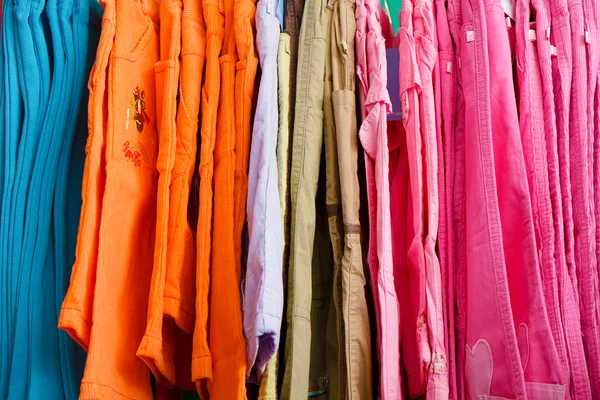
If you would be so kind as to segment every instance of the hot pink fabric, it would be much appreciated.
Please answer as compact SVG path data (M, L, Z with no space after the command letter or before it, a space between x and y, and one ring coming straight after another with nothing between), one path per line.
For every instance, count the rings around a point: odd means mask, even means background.
M428 399L447 399L449 394L447 359L444 337L444 332L441 273L439 260L435 250L437 239L439 223L438 158L436 135L436 127L435 102L433 83L433 69L438 56L436 42L434 7L433 0L415 0L415 5L413 17L416 57L421 83L421 90L419 94L419 111L421 122L421 136L424 150L423 165L423 173L424 177L423 192L425 219L425 232L424 247L426 286L426 305L429 353L423 354L429 358L424 361L428 369L427 374L426 391Z
M550 384L549 390L564 391L562 384L559 358L553 342L549 340L551 333L546 311L534 234L530 200L527 195L528 191L522 148L519 138L518 123L515 96L505 88L514 86L511 68L510 54L504 13L499 0L483 0L488 33L490 39L487 43L490 71L490 100L494 158L504 251L513 315L521 362L528 391L540 390L539 384Z
M510 48L503 11L498 1L463 0L461 10L464 23L460 31L460 44L462 84L465 104L465 182L466 210L465 218L466 262L466 274L458 274L460 280L466 280L457 284L458 308L466 310L466 328L464 358L465 390L471 399L480 396L496 396L521 399L536 394L542 398L564 398L564 387L560 386L560 377L557 373L558 359L553 343L547 343L550 334L543 296L523 151L519 133L515 96L510 88L514 87L512 75Z
M399 327L398 304L394 286L388 165L389 161L386 116L392 109L386 86L387 78L385 47L380 21L378 0L356 0L356 17L357 27L356 38L357 72L363 121L359 131L359 136L365 152L365 160L370 226L370 236L368 260L371 276L372 288L375 299L378 328L378 352L380 363L380 394L382 399L401 399L401 382L399 368Z
M585 284L579 287L585 292L580 301L585 302L588 298L593 304L585 304L586 308L582 308L582 322L586 352L588 359L589 372L594 398L600 397L600 329L599 322L600 294L598 284L598 258L600 251L596 244L596 234L598 230L596 216L600 211L595 210L594 191L594 125L595 115L598 111L595 107L594 101L600 64L600 5L597 0L583 0L584 28L584 37L587 59L587 74L585 96L585 106L587 111L586 146L588 156L587 195L590 206L589 212L590 218L589 223L592 229L590 240L593 253L589 270L582 265L580 284L585 280ZM586 314L591 312L591 318Z
M446 144L445 149L448 183L448 204L450 227L450 243L454 243L454 255L450 254L449 259L449 290L453 300L455 312L454 319L456 349L455 354L456 366L456 387L457 399L466 399L466 386L463 368L465 360L466 328L466 292L465 288L466 278L466 220L465 169L465 104L463 92L461 54L461 29L463 20L460 0L448 0L448 25L454 44L454 56L455 64L452 70L456 80L451 83L456 91L454 100L455 118L454 130ZM452 247L448 247L451 252Z
M574 255L574 243L572 209L568 128L570 100L572 63L571 62L571 34L567 0L544 0L551 14L550 41L555 47L555 55L545 54L543 47L538 47L538 55L543 82L546 141L548 149L549 174L555 222L556 244L557 280L559 288L564 331L571 375L571 391L574 399L591 399L591 390L582 339ZM552 116L552 121L548 122L548 113ZM553 184L557 189L552 189Z
M402 359L408 381L408 390L411 398L422 394L426 389L427 367L431 359L431 353L428 335L428 313L426 302L426 276L424 246L424 195L423 146L421 134L421 122L419 94L422 88L417 59L415 37L413 31L413 0L404 0L401 12L399 36L400 68L400 97L402 104L403 124L406 135L407 159L409 178L406 230L406 253L399 255L400 251L395 251L398 294L402 319Z
M454 182L454 133L456 106L456 68L446 9L445 0L435 0L437 44L439 50L434 71L434 84L436 108L438 157L438 181L440 204L439 246L440 250L440 262L442 274L442 287L444 307L444 323L446 334L445 344L447 353L447 365L449 376L449 394L452 399L457 399L456 370L456 352L454 328L454 265L455 249L452 204L452 198Z
M465 391L471 399L490 394L510 398L525 399L525 385L510 304L509 289L504 257L497 184L494 169L494 150L492 140L492 126L490 96L490 62L487 52L487 33L483 1L474 0L472 9L469 1L463 0L460 5L463 21L459 36L460 60L465 109L470 111L465 113L464 160L465 198L466 204L464 237L457 237L457 242L468 241L466 252L466 265L456 264L461 270L458 274L457 290L458 308L464 323L465 332L459 332L459 346L465 347L458 365L464 365ZM512 135L519 130L515 119ZM507 40L504 46L499 46L499 50L507 51ZM480 368L481 374L473 373ZM458 328L462 328L460 320ZM529 198L526 192L524 198Z
M546 115L543 97L543 86L537 50L550 52L547 36L548 18L543 5L537 4L537 23L531 23L529 17L533 11L528 0L517 0L516 11L517 20L514 29L516 33L516 54L520 96L520 128L532 206L534 227L543 280L542 284L549 324L558 353L560 362L559 375L568 395L570 376L559 304L556 272L554 224L548 174L548 157L545 136L545 121L550 120L549 130L551 126L551 114Z
M588 113L589 95L593 100L593 93L588 93L588 83L593 79L594 67L589 69L588 60L591 64L596 57L593 42L598 42L596 37L588 46L585 41L586 31L593 36L593 32L587 31L581 1L575 0L569 2L569 10L571 30L572 59L573 73L569 127L570 149L573 217L575 237L575 260L577 275L583 338L587 358L593 397L600 397L600 334L596 316L597 298L597 265L595 244L595 217L593 204L591 197L593 186L593 174L590 161L591 143L589 135ZM589 51L590 61L586 56ZM593 19L588 17L589 22Z

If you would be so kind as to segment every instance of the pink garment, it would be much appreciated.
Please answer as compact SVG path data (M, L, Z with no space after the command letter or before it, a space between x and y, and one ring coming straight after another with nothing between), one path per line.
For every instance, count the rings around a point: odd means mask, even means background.
M600 228L596 216L600 211L595 209L594 192L594 123L596 110L594 102L600 64L600 6L597 0L583 0L584 28L583 37L587 54L587 88L585 98L585 103L587 110L586 148L588 155L588 199L590 199L590 224L592 228L590 240L593 251L592 263L589 271L581 270L582 278L587 281L583 288L586 294L586 298L592 299L592 304L586 304L587 308L582 313L591 312L592 316L588 319L587 315L583 318L584 336L584 344L587 351L590 378L593 394L596 398L600 397L600 331L599 320L600 296L598 284L598 256L600 256L600 250L597 246L597 239L596 234Z
M447 365L449 376L449 394L452 399L457 399L456 376L456 352L454 328L454 265L455 249L452 204L452 197L454 182L454 130L456 107L456 69L453 50L445 4L445 0L435 0L437 45L439 51L434 70L434 82L436 113L436 120L438 155L438 177L440 221L439 232L440 263L442 274L442 287L444 310L444 325L446 334L445 347L447 351Z
M509 290L503 251L503 244L495 174L489 87L490 87L489 60L487 52L487 33L484 8L481 0L474 1L472 9L468 1L463 0L461 9L464 23L460 31L460 59L465 109L470 111L465 113L464 162L466 207L464 236L456 238L458 242L469 240L466 251L466 265L461 265L457 285L458 308L464 323L465 334L459 333L459 346L463 346L464 355L459 361L465 376L465 391L467 398L474 400L479 396L490 395L521 399L525 399L525 385L510 305ZM461 323L457 322L458 329L462 329Z
M421 117L419 105L419 93L422 88L416 55L416 45L413 30L413 0L404 0L400 15L401 19L399 34L400 70L400 98L402 102L403 123L406 134L406 141L409 176L409 192L407 208L406 241L406 253L398 256L399 252L395 250L397 287L402 319L402 359L408 381L408 390L411 398L418 396L426 390L427 368L431 360L431 353L428 334L428 317L426 301L426 276L424 248L424 216L423 149L421 133Z
M388 168L389 161L386 116L392 109L386 86L387 78L385 47L378 13L380 9L378 0L356 0L356 17L357 27L356 38L357 72L363 121L359 131L359 136L365 152L365 160L370 227L370 238L368 260L371 276L372 288L375 299L378 328L378 352L380 363L380 391L381 399L400 399L402 395L399 365L399 328L398 303L394 286Z
M532 398L532 393L544 394L542 398L556 398L561 393L560 399L565 397L565 389L562 384L559 358L552 338L546 311L535 241L530 200L527 195L528 191L522 148L519 138L515 96L506 87L514 88L505 18L499 0L483 0L486 11L485 15L489 39L487 45L490 64L490 97L494 158L504 251L514 322L528 396Z
M456 391L456 399L463 399L467 398L464 369L465 361L466 327L466 226L465 159L465 104L463 92L461 54L461 29L463 22L460 0L448 0L448 24L455 48L454 59L456 64L451 66L455 79L450 83L455 90L454 103L451 111L454 119L454 131L450 130L451 135L445 146L446 169L448 194L449 226L450 243L454 244L454 249L450 246L448 282L449 294L453 299L454 323L455 329L450 331L450 335L455 333Z
M584 347L586 352L593 397L600 397L600 335L596 313L598 295L596 290L597 266L595 243L595 219L593 203L590 196L593 188L593 176L589 155L591 143L588 133L588 104L594 93L588 93L588 82L592 79L593 69L588 70L586 53L589 47L590 55L594 54L593 45L585 45L586 29L581 1L572 0L569 5L571 33L573 75L569 127L570 149L573 216L575 239L575 259L578 284L580 310ZM589 36L594 32L587 32Z
M433 0L415 0L413 19L414 28L415 52L421 83L421 90L419 94L419 111L421 123L421 137L424 149L423 168L425 179L423 187L423 194L426 229L424 244L426 287L426 306L429 352L425 354L429 359L424 361L428 369L427 374L426 391L428 399L448 399L449 393L448 373L446 359L446 350L444 340L444 330L441 275L440 264L436 250L436 246L439 223L438 158L436 135L436 127L435 102L433 86L433 71L437 55L434 8Z
M540 48L538 52L544 83L545 114L549 107L555 117L555 127L549 128L545 122L547 144L555 148L548 147L550 182L559 179L559 186L555 193L551 189L555 219L555 227L558 221L556 244L557 258L557 279L561 293L561 307L572 381L571 391L574 399L591 399L591 389L583 346L582 338L574 254L574 239L571 189L568 127L572 76L571 45L571 32L566 0L549 0L552 17L550 33L550 42L555 45L554 56L547 57ZM552 71L545 71L550 67ZM553 174L560 178L553 178ZM553 103L546 104L549 100Z
M574 290L568 274L568 265L565 242L565 226L563 220L564 213L559 172L560 164L558 156L557 117L555 112L552 76L552 58L558 57L558 49L552 45L553 39L550 34L552 30L550 19L551 5L549 0L537 0L532 3L536 10L537 26L536 24L538 57L542 80L543 94L538 98L543 99L544 117L544 126L546 141L548 172L554 222L555 244L555 272L557 291L556 296L558 300L552 300L545 284L546 298L558 303L555 317L551 315L551 303L547 301L551 327L556 317L561 324L563 335L562 344L554 326L552 328L558 351L565 373L563 381L567 389L572 382L570 391L575 399L586 399L591 397L590 386L588 377L582 338L579 307L575 301ZM553 17L552 26L556 20L558 29L562 29L561 25L568 24L568 19L562 13ZM545 280L552 275L549 271L543 275Z
M545 31L530 21L529 17L533 11L528 0L517 0L516 7L517 20L514 29L516 33L516 56L520 95L519 104L520 108L519 119L525 163L531 198L535 236L537 240L537 251L539 255L543 289L549 323L554 341L559 351L561 383L568 389L570 378L558 298L558 289L556 279L555 236L548 173L548 160L545 137L545 119L542 80L537 52L538 46L547 51L551 50L546 45ZM544 8L538 6L536 16L542 28L548 25ZM538 30L543 36L536 40Z
M564 398L565 394L557 373L558 359L550 333L544 304L522 145L520 140L515 99L513 85L509 43L503 11L498 1L462 0L463 23L460 33L461 70L465 104L465 134L466 242L466 277L459 275L459 279L466 279L458 294L459 306L466 310L466 339L464 359L464 371L467 390L471 399L489 395L521 399L529 397L555 399Z

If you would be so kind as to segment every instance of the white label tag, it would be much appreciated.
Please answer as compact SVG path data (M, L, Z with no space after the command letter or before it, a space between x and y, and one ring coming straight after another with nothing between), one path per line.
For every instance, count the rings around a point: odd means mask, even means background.
M546 40L549 40L550 39L551 29L549 26L546 31Z
M512 26L512 22L511 18L507 16L505 19L506 27L508 29L510 29Z
M501 0L501 4L504 11L506 15L507 15L513 20L515 20L515 0Z
M447 73L451 73L452 71L452 62L448 61L446 67L446 71Z
M558 52L556 46L552 45L550 47L550 52L551 56L556 56L554 57L558 56Z
M467 43L471 42L475 40L475 35L474 31L466 31L466 41Z
M586 44L590 44L590 36L589 31L585 31L585 40Z
M532 29L530 29L528 33L528 37L530 41L536 41L536 31Z

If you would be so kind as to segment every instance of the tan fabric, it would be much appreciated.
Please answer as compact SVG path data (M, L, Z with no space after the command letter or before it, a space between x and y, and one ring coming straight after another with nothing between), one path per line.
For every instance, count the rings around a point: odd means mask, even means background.
M337 325L340 348L338 364L340 378L337 398L363 399L372 398L370 330L364 287L366 283L362 262L361 229L359 218L360 197L357 170L358 161L355 88L354 39L356 28L354 16L354 2L350 0L331 0L327 11L332 14L327 44L327 53L325 74L324 113L325 122L324 139L326 154L328 219L334 257L334 298L338 317Z
M290 255L288 278L288 298L285 372L281 395L281 399L299 399L307 397L307 385L311 385L325 386L330 369L315 357L321 357L323 361L333 359L325 353L327 342L323 333L327 326L327 318L330 311L331 286L327 288L330 272L320 266L332 266L331 245L326 234L315 235L316 222L325 220L326 210L319 219L315 205L319 174L323 133L323 84L326 47L325 42L328 24L325 0L308 0L305 5L299 43L295 111L290 178L291 210ZM309 382L309 370L312 377L318 377Z
M350 399L372 399L372 371L371 342L368 312L365 294L366 279L363 267L363 259L361 245L361 228L359 219L360 197L358 174L358 141L356 120L355 67L354 41L356 28L354 15L355 5L354 0L334 0L330 47L332 62L333 104L341 196L341 207L343 223L343 254L341 262L341 284L345 351L347 379L347 393Z
M333 63L331 49L333 24L332 20L333 8L330 4L327 8L329 24L326 43L327 52L326 53L323 109L324 121L324 137L326 176L326 196L327 214L329 226L329 233L332 245L333 255L333 274L332 291L335 309L335 321L337 349L336 368L339 374L338 381L332 381L331 395L337 399L344 399L348 398L346 379L346 365L344 345L344 323L343 319L341 263L343 255L343 220L341 212L341 195L335 122L332 95L333 90L332 75Z

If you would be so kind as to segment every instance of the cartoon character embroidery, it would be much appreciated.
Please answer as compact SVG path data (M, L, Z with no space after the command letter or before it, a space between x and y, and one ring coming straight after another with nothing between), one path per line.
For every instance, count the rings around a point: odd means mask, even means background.
M140 90L137 85L133 91L133 96L130 100L130 104L133 108L134 114L133 119L136 123L136 125L138 132L142 132L144 128L144 124L150 123L151 121L148 115L145 110L146 106L145 101L145 90ZM128 117L129 115L129 109L128 111Z

